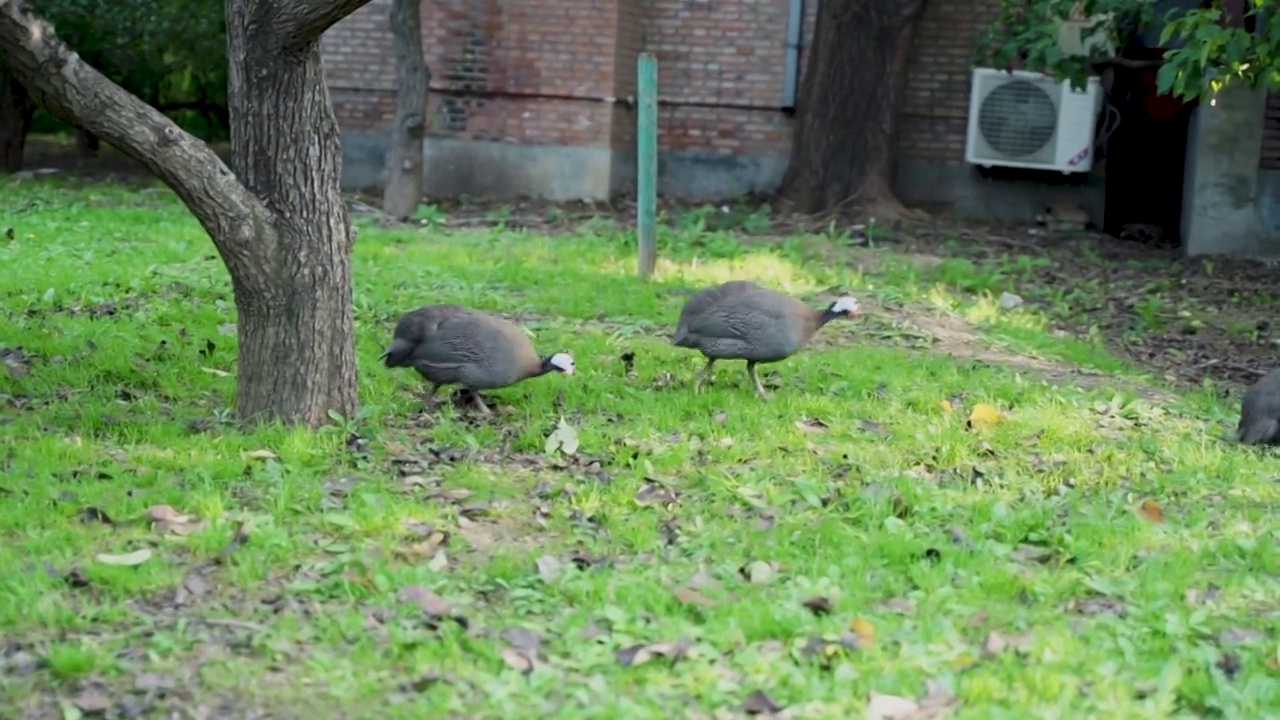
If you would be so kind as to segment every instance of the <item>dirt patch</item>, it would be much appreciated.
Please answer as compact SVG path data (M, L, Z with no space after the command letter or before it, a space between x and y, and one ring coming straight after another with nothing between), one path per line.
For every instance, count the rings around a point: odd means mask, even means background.
M1154 402L1172 402L1177 399L1171 392L1124 380L1104 372L1063 362L1029 355L994 346L980 336L968 322L956 316L925 313L914 307L910 313L900 309L885 310L896 322L908 324L931 339L931 352L987 363L1006 366L1035 375L1055 385L1070 385L1092 390L1109 385L1120 385L1135 392L1144 399Z

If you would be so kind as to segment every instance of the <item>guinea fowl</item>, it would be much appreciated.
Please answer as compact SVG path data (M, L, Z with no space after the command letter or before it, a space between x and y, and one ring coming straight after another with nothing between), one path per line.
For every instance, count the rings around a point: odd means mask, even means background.
M568 353L559 352L540 359L525 333L510 321L453 303L426 306L405 314L398 320L391 345L382 357L386 367L412 367L433 386L426 399L428 408L433 406L436 394L443 385L458 384L471 390L475 406L484 414L491 413L476 390L500 388L554 371L572 375L576 369L573 359Z
M737 280L703 290L688 300L681 312L672 342L676 346L699 350L708 360L697 376L694 386L695 393L710 375L716 360L745 359L748 375L761 399L769 397L756 374L755 365L780 361L789 357L806 344L818 329L837 317L849 317L859 312L860 306L854 297L846 295L838 298L822 310L812 308L794 298L752 282Z
M1243 395L1241 415L1237 430L1238 439L1243 443L1252 445L1265 444L1276 444L1280 437L1280 369L1272 371L1250 386Z

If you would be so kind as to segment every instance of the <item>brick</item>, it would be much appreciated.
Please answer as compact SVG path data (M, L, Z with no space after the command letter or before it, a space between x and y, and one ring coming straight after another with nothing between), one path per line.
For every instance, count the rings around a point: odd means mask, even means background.
M642 51L654 52L659 60L659 142L661 149L726 155L787 152L792 121L781 112L788 0L570 0L552 5L526 0L423 0L424 48L433 75L428 132L434 135L531 143L630 146L635 140L633 109L604 99L635 95L635 58ZM951 163L963 162L974 36L996 13L1000 0L932 0L920 22L907 73L899 157ZM321 41L326 75L341 126L350 129L388 128L393 118L394 58L388 22L391 0L375 0L331 28ZM1280 168L1280 92L1271 98L1262 165ZM807 65L818 0L806 0L800 69Z

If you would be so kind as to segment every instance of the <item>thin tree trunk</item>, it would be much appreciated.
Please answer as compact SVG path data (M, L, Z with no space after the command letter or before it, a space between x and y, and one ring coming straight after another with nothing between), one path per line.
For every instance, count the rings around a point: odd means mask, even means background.
M802 212L814 213L856 203L878 219L889 219L904 212L892 189L901 102L906 78L907 63L917 23L928 0L825 0L819 4L813 46L799 95L791 161L779 192Z
M235 175L206 145L90 67L60 41L52 27L16 0L0 0L0 49L26 87L45 107L104 139L143 164L176 192L210 235L231 276L238 313L239 353L236 412L243 421L278 420L315 426L328 422L331 411L350 418L357 409L350 259L353 237L338 183L340 172L339 138L320 62L318 39L326 29L370 0L227 0L230 114Z
M10 174L22 171L26 140L29 133L35 109L35 105L26 89L0 61L0 173Z
M77 129L75 136L78 156L82 159L86 159L95 157L100 149L100 140L98 136L87 130L83 129Z
M384 189L383 210L395 218L407 218L415 212L423 196L424 151L423 144L429 87L431 74L424 60L421 26L421 0L393 0L390 18L396 56L396 105L392 144L387 156L387 181Z

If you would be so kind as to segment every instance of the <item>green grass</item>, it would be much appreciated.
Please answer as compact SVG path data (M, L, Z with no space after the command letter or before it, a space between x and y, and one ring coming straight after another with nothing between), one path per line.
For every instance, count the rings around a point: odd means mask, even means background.
M1055 336L1035 309L1000 312L995 292L971 285L974 269L953 265L949 282L886 252L864 275L820 237L745 245L727 234L679 225L663 230L658 278L648 285L633 278L633 249L626 234L598 221L560 238L495 230L445 234L362 225L354 259L362 413L316 432L272 427L246 434L230 422L236 343L229 281L207 239L170 193L27 182L5 184L0 205L14 234L0 243L3 338L10 373L0 376L4 444L0 504L0 716L12 718L170 712L237 718L250 709L311 717L604 718L730 717L759 690L794 718L860 718L873 693L952 703L952 718L1280 717L1276 458L1220 440L1236 409L1209 389L1171 392L1087 339ZM504 411L489 421L448 405L424 417L416 375L379 366L396 315L428 302L460 302L518 318L542 352L572 351L578 374L541 377L489 395ZM751 390L741 363L722 363L715 385L695 396L689 386L702 358L666 342L688 289L734 277L754 278L817 302L833 284L857 291L866 316L826 327L813 347L768 370L775 397L762 403ZM577 433L576 454L546 453L546 439L561 419ZM144 517L157 504L191 516L198 527L153 527ZM948 340L923 329L946 313L962 318L969 334ZM1000 409L1004 422L968 429L965 416L980 402ZM150 549L151 557L133 567L105 564L97 556ZM1134 511L1146 499L1162 507L1163 523ZM634 376L625 373L622 354L635 353Z

